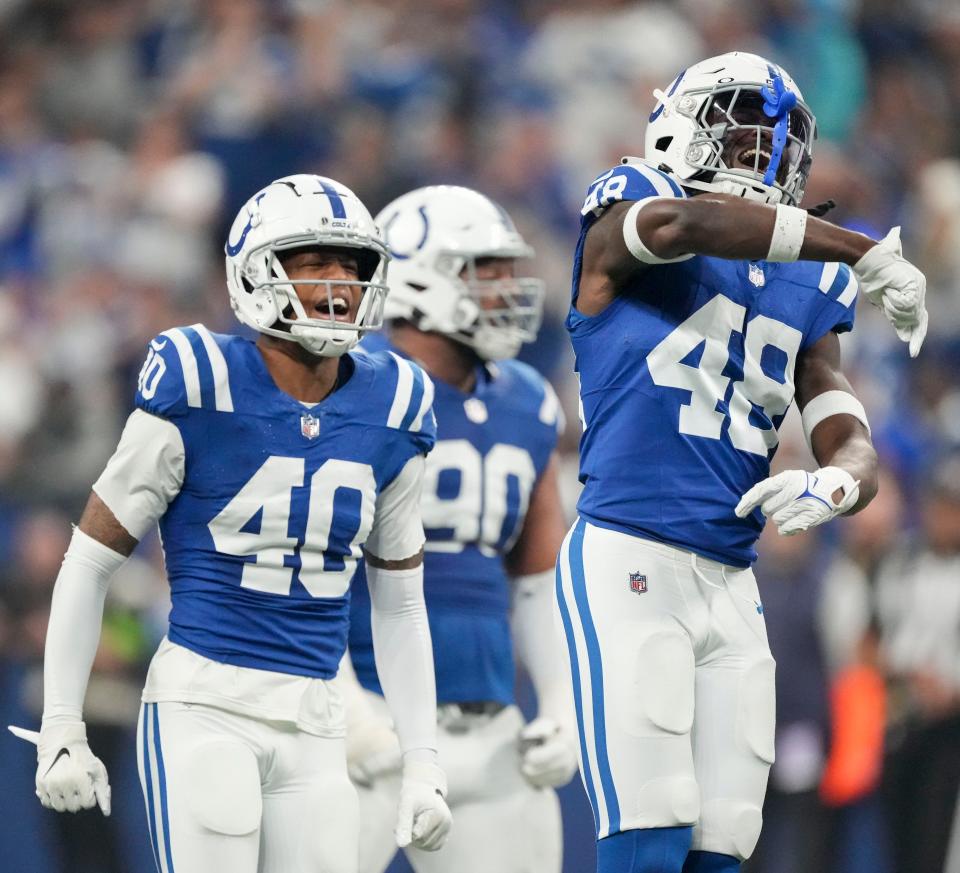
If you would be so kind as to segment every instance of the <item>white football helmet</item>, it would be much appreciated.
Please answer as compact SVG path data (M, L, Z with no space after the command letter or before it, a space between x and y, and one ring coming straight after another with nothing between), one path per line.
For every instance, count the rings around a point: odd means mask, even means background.
M654 90L658 102L649 119L645 140L645 161L674 175L685 187L733 194L762 202L799 204L810 169L816 121L791 77L778 66L754 54L733 52L704 60L680 73L666 91ZM752 161L752 169L741 166Z
M535 339L542 317L545 283L532 277L481 280L477 278L477 260L485 258L527 259L534 254L502 207L478 192L464 187L442 185L419 188L394 200L379 213L375 221L381 227L392 258L390 288L385 311L386 320L404 319L423 331L441 333L472 348L484 361L514 358L523 343Z
M225 245L227 282L231 305L239 321L262 333L294 341L317 356L338 357L355 346L365 331L382 326L388 251L367 209L351 190L334 180L316 175L300 174L277 179L252 197L240 211L232 225ZM297 284L326 285L329 317L309 318L280 261L277 253L307 247L333 247L354 250L359 266L358 280L297 280ZM335 311L338 286L361 287L362 296L356 317L353 321L340 319Z

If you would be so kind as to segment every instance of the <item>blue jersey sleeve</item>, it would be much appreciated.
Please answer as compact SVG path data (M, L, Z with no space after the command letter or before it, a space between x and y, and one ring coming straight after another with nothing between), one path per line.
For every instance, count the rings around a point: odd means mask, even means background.
M390 351L379 351L368 355L377 372L373 390L383 404L378 416L384 419L381 423L396 431L399 441L410 446L410 455L429 453L436 441L436 421L433 409L434 383L420 366Z
M149 342L146 359L139 373L135 396L135 406L151 414L171 419L185 415L190 405L199 406L199 400L193 397L188 385L178 343L185 341L184 335L177 328L157 335Z
M236 338L211 333L204 325L198 323L190 326L170 328L150 341L147 357L139 374L135 402L137 407L153 414L172 419L186 415L191 408L222 412L234 412L228 364L224 353L225 347Z
M830 331L841 333L851 330L854 323L858 284L856 277L847 265L835 263L824 263L818 282L819 293L816 305L812 307L811 314L801 347L806 348L812 345Z
M586 224L592 223L602 212L605 208L618 201L637 201L652 197L664 197L685 198L685 193L678 183L668 175L652 167L642 163L621 164L600 175L589 187L581 212L581 223Z

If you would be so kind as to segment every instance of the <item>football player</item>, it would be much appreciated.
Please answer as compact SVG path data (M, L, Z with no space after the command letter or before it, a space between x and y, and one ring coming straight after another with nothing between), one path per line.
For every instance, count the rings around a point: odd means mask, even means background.
M44 663L44 714L39 734L16 731L38 743L37 793L45 807L73 812L96 805L109 815L110 790L105 769L87 745L81 710L110 577L158 520L172 594L169 630L149 668L138 729L139 766L155 860L159 873L255 873L351 873L357 866L357 799L346 770L344 704L332 681L347 641L349 586L362 550L366 557L377 659L404 757L396 832L398 843L438 849L450 824L444 776L436 762L435 697L431 646L422 595L422 529L418 503L425 456L435 441L431 382L417 365L388 355L351 353L361 334L381 324L388 253L367 210L350 190L328 178L299 174L272 182L247 202L233 224L226 246L227 286L238 320L260 332L257 341L212 333L201 324L167 330L152 340L138 382L135 404L115 453L95 485L67 553L54 590Z
M799 207L810 166L815 120L794 82L780 67L754 55L736 52L706 60L682 72L658 98L646 132L645 159L631 158L600 176L588 189L574 261L572 303L567 319L581 384L582 422L579 518L565 539L558 562L557 594L568 645L579 721L582 776L594 810L601 873L729 873L751 854L760 832L762 803L774 746L774 669L751 565L765 517L788 536L863 507L876 492L877 464L865 412L842 372L838 334L852 328L858 287L882 309L915 356L925 335L924 275L902 257L897 227L880 243L812 216ZM818 470L790 470L768 478L779 426L795 395Z
M557 399L549 384L530 367L512 360L523 343L534 339L540 322L544 290L542 280L526 277L522 265L533 253L503 209L482 194L462 187L436 186L414 190L391 203L376 217L392 255L390 293L386 306L391 351L401 360L415 360L434 378L439 440L427 463L421 504L426 532L424 581L436 671L440 761L448 775L455 826L444 849L431 855L410 847L406 853L417 873L539 873L560 873L562 839L559 806L553 787L567 783L576 771L575 726L553 593L555 557L566 528L560 507L554 450L562 419ZM381 873L395 852L388 828L399 785L390 768L394 758L383 697L383 674L373 657L369 596L354 582L349 651L363 690L348 720L348 757L361 799L361 871ZM514 699L514 653L527 669L538 697L538 716L526 726Z

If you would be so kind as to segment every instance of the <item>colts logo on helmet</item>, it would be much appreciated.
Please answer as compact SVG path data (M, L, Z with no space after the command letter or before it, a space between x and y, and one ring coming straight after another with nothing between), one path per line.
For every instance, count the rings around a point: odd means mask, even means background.
M383 230L383 234L391 254L396 260L407 260L417 252L421 250L425 244L429 233L430 223L426 213L426 206L424 205L418 208L417 212L422 220L423 224L422 233L419 240L409 252L403 253L397 250L395 244L390 241L390 232L393 225L396 220L400 216L399 212L394 214L385 224Z
M240 238L236 244L231 244L228 238L225 248L227 255L234 258L242 249L247 236L254 225L259 223L258 213L256 208L262 199L267 195L265 191L256 196L255 201L255 206L248 209L248 220L246 225L241 232Z

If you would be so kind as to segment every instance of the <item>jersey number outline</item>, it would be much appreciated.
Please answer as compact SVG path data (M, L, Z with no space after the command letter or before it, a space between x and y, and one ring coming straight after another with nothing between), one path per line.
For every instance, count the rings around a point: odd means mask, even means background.
M679 325L647 355L648 370L655 385L690 391L690 399L680 405L679 429L682 434L720 440L724 419L729 415L728 436L736 449L765 456L780 442L776 428L762 428L749 421L754 406L759 406L770 421L786 412L794 396L794 365L804 335L797 329L764 315L758 315L745 324L746 308L719 293ZM727 414L716 408L724 399L731 380L722 373L728 362L729 343L733 332L744 334L744 357L743 378L734 383ZM760 364L765 347L778 348L787 358L782 382L766 374ZM706 344L696 367L681 362L702 343Z
M512 546L520 532L536 477L536 470L529 451L508 443L495 443L484 456L468 439L439 440L427 458L421 503L425 530L453 530L449 540L427 540L426 551L461 552L466 544L475 543L483 554L490 556L498 555L497 543L505 552ZM510 510L508 503L509 479L512 475L518 482L519 500L514 527L504 536L503 527ZM440 473L453 470L460 475L458 494L449 498L442 498L438 492Z
M143 398L147 400L154 398L159 383L166 371L166 363L163 356L158 353L166 345L166 341L159 343L155 340L151 340L147 356L138 376L137 386Z
M595 213L621 198L629 180L627 175L622 172L618 172L619 168L614 168L596 179L588 192L581 210L581 215L591 211Z
M374 471L368 464L328 458L311 477L306 530L303 544L288 534L294 488L304 486L305 462L303 458L270 456L208 526L216 548L221 553L241 557L255 556L255 561L244 563L240 587L273 594L289 595L295 567L286 565L285 558L298 554L300 559L299 579L310 595L317 598L341 597L346 593L361 553L360 544L372 527L375 505L370 496L375 493ZM334 500L338 488L360 493L360 511L355 530L348 541L340 530L336 551L331 549L331 533L334 527ZM261 515L260 530L256 532L242 530L259 511ZM327 562L343 564L342 568L324 569Z

